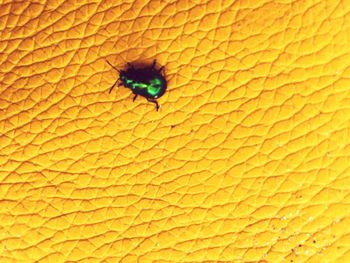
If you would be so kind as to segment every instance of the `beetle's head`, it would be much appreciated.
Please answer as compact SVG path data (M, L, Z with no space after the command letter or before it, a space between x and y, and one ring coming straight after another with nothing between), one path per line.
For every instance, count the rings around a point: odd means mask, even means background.
M132 85L134 82L130 75L130 72L126 71L120 71L119 78L126 87L132 88Z
M127 77L127 72L123 70L121 70L119 76L120 80L122 81L126 81Z

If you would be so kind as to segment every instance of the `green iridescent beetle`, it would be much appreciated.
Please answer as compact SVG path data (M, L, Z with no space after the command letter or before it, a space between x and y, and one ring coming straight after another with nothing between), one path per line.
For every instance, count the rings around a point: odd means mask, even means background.
M150 102L156 104L156 109L158 112L159 105L156 99L160 98L165 92L167 87L167 82L165 78L162 74L164 68L163 65L160 69L156 69L156 60L154 60L152 65L147 67L139 68L135 68L132 64L128 63L128 68L125 70L119 70L116 68L108 61L107 62L110 66L119 72L119 77L115 83L111 86L109 93L110 93L116 85L125 87L131 90L135 95L132 101L135 101L138 95L146 98Z

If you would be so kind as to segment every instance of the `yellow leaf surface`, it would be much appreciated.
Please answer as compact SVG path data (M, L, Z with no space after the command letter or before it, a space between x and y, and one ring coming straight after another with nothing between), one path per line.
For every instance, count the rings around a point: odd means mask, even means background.
M300 262L350 262L350 6L348 0L333 0L169 1L68 1L58 0L22 1L0 0L0 262ZM124 69L127 62L151 64L154 58L164 67L169 90L159 99L160 111L155 111L155 105L140 97L133 103L131 91L122 87L108 92L119 74L106 63L108 59L117 69Z

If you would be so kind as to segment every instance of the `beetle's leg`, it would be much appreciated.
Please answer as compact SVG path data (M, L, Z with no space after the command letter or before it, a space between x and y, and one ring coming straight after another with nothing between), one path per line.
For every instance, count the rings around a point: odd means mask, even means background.
M134 70L134 66L130 63L127 63L127 66L132 69Z
M163 71L164 74L164 66L160 66L162 67L157 71L160 73Z
M109 91L109 93L111 93L114 87L118 84L119 87L121 85L117 82L121 79L118 78L117 80L112 86Z
M134 103L136 99L138 95L139 94L135 94L134 99L133 97L133 101Z
M149 98L147 98L148 101L153 103L156 104L156 109L158 112L159 106L159 105L157 101L153 99Z
M154 69L156 65L156 59L154 59L152 65L152 69Z

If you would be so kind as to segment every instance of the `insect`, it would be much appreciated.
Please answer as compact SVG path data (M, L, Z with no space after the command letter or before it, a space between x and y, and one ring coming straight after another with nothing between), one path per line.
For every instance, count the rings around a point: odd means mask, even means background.
M119 70L115 67L107 60L108 64L119 73L119 77L115 83L112 86L109 91L110 94L115 86L123 86L129 89L133 92L134 96L133 100L134 102L139 95L146 98L150 102L154 103L156 105L156 109L158 112L159 105L156 99L160 98L165 92L167 87L167 82L165 78L162 74L164 68L163 65L160 69L156 69L156 60L154 60L151 66L139 68L135 68L131 63L127 63L127 70Z

